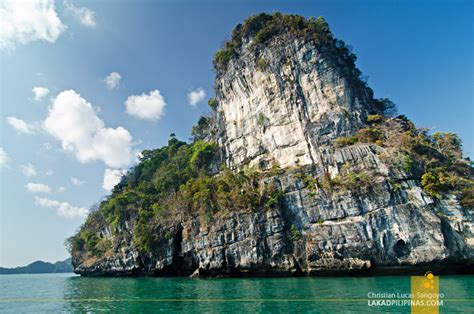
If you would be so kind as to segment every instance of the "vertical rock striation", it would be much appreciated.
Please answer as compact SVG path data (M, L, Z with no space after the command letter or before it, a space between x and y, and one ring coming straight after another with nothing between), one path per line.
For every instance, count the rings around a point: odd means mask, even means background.
M219 104L218 116L221 136L219 143L225 148L226 163L231 169L245 164L266 166L275 163L284 168L312 164L319 160L319 149L331 143L335 138L352 133L364 125L367 116L372 110L372 91L361 84L359 80L351 75L347 77L334 65L332 60L324 57L316 48L311 41L285 36L277 36L257 54L253 50L251 40L243 45L239 58L229 62L225 73L217 75L215 86L216 99Z

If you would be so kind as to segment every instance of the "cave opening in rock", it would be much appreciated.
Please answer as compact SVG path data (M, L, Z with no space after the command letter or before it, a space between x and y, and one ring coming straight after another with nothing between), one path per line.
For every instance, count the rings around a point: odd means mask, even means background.
M400 239L395 244L393 248L394 252L397 257L401 257L406 255L409 253L409 249L407 244L406 244L404 240Z

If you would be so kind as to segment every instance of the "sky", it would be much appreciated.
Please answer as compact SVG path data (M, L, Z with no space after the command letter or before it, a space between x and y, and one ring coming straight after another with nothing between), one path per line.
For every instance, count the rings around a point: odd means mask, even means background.
M63 242L75 232L84 221L89 207L107 195L122 173L134 164L140 151L164 146L172 132L181 140L189 140L192 126L202 114L208 112L207 99L213 96L212 56L230 35L233 28L251 14L277 11L307 16L324 16L334 35L352 46L358 58L357 65L366 76L377 97L390 97L398 106L399 112L405 114L420 127L458 133L463 140L466 155L474 158L474 101L473 96L474 6L472 1L243 1L232 0L206 1L59 1L43 0L29 3L6 0L0 5L0 266L9 267L27 264L35 260L56 261L69 257Z

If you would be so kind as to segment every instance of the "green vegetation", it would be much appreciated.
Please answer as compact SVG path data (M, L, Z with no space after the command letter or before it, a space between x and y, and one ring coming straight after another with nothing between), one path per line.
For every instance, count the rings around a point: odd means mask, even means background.
M281 193L274 184L266 184L261 187L259 183L263 177L262 173L249 169L235 173L225 168L220 175L214 177L202 176L192 179L181 187L180 194L184 202L187 202L187 208L190 213L203 213L208 212L213 213L225 211L246 211L264 208L275 208L280 201Z
M192 127L191 135L192 135L194 141L201 140L207 139L210 135L214 135L211 129L212 128L214 123L214 119L211 117L205 116L201 116L198 121L196 125Z
M373 183L367 172L358 172L350 171L350 164L345 164L337 175L333 177L327 172L320 177L316 178L306 174L298 173L295 177L303 181L308 191L309 191L308 196L313 198L318 196L319 189L329 192L344 191L344 192L351 191L356 191L369 186Z
M277 176L282 174L286 171L276 164L274 162L271 166L271 167L268 172L268 176L271 177Z
M402 189L402 185L399 183L392 183L392 188L394 192L396 192Z
M217 109L218 105L217 101L213 98L211 98L208 100L208 104L210 108L214 111Z
M106 239L102 239L92 230L85 229L81 231L79 236L74 237L71 241L71 249L77 251L85 250L89 252L94 256L100 257L106 252L111 249L112 244L110 240Z
M450 163L454 163L458 159L462 158L462 142L458 135L452 133L448 133L436 132L431 136L432 140L433 146L439 151L447 158Z
M261 71L264 71L267 66L268 66L268 62L263 58L259 58L256 63L257 64L257 68Z
M421 183L423 187L427 194L434 198L440 199L442 195L441 193L448 191L449 187L448 183L449 179L443 172L432 172L430 171L423 174L421 178Z
M299 179L305 184L306 188L308 191L308 196L312 198L315 198L318 194L318 189L319 183L318 179L311 176L307 174L301 173L295 174L295 178Z
M380 123L384 121L384 117L382 115L378 114L373 114L375 115L369 115L367 118L367 122L371 124L373 124Z
M331 190L352 191L356 191L369 186L374 183L366 172L357 172L347 170L343 170L342 172L337 175L333 178L328 177L327 175L321 183L321 184L324 189Z
M421 183L423 188L427 194L436 199L441 199L444 193L451 191L460 191L461 199L461 203L467 207L472 208L472 198L473 200L472 192L474 188L474 181L471 179L467 179L460 176L451 170L450 172L447 168L441 167L439 168L431 169L424 173L421 178Z
M261 127L266 127L269 122L269 119L261 112L260 112L257 117L257 125Z
M359 129L355 136L337 138L334 142L334 147L342 147L352 145L359 142L374 143L380 146L387 146L390 151L388 158L395 167L407 173L410 177L419 179L426 193L436 199L441 199L448 191L457 194L460 198L462 205L469 208L474 208L474 201L473 192L474 188L473 169L469 161L462 158L462 144L460 139L456 134L437 132L432 135L427 134L427 130L416 129L413 123L405 116L399 116L387 122L382 115L368 115L367 123L371 123L370 127ZM345 178L336 178L336 185L340 182L350 188L357 181L365 181L364 178L359 178L354 174L346 174ZM398 123L397 127L405 130L404 132L396 131L393 123ZM334 179L330 182L326 179L326 185L332 188ZM389 108L391 101L384 100Z
M343 137L337 138L334 142L334 147L342 147L352 145L356 143L374 143L380 146L384 145L383 144L382 137L382 132L376 128L368 127L370 128L363 128L358 130L355 136L347 137Z
M226 42L224 45L224 47L216 52L213 63L214 63L214 68L217 69L224 69L230 61L236 54L236 48L232 43Z
M196 170L201 169L205 169L212 159L217 148L217 144L213 142L209 142L198 140L193 143L190 157L189 161L192 167Z
M166 235L158 231L163 227L173 223L180 217L196 217L205 222L210 222L216 214L237 211L265 210L276 208L281 201L282 193L273 182L264 181L265 174L249 168L235 173L228 169L224 169L217 175L209 175L211 165L217 165L218 150L215 143L197 140L190 145L171 137L167 146L154 150L145 150L138 165L131 169L114 189L111 195L92 212L77 234L68 241L70 251L90 257L99 257L112 248L112 242L100 232L109 225L113 237L118 239L125 228L133 228L133 243L141 252L151 252L158 247L160 240L172 238L171 234Z
M297 227L293 224L292 223L290 230L291 235L291 239L292 241L296 241L300 239L301 239L301 234Z
M461 195L461 199L460 201L462 206L466 208L473 209L474 209L474 184L472 180L470 180L472 181L463 188L462 189L460 193Z
M133 240L136 246L139 251L144 252L150 251L154 249L153 235L150 231L149 224L152 220L154 213L158 214L160 210L158 205L154 204L149 208L145 209L140 207L138 210L138 217L136 225L134 231L133 236Z
M406 155L403 155L402 160L403 169L407 172L409 173L413 170L414 160L412 156L408 154L404 154Z
M396 115L397 114L397 110L396 106L394 102L387 98L381 98L379 99L374 99L373 101L373 105L375 109L378 113L380 113L385 116L392 117Z
M263 13L249 17L241 24L237 25L233 31L231 39L225 42L220 50L215 55L214 62L214 67L217 72L224 71L231 59L237 56L242 46L243 42L252 39L252 50L257 51L262 47L266 45L276 36L285 34L305 40L313 42L318 49L328 57L335 60L348 75L355 75L358 79L361 73L355 66L356 57L350 50L342 40L335 39L332 34L327 23L323 17L314 18L313 16L308 19L301 16L290 14L283 14L278 12L271 15ZM263 65L259 59L257 64L261 70Z
M453 193L459 197L461 204L467 208L474 208L473 196L474 184L473 176L474 172L469 160L463 159L462 154L462 144L460 138L456 135L452 133L445 133L437 132L430 136L425 129L416 129L412 122L405 116L400 116L394 119L406 129L401 133L392 131L382 126L379 130L387 140L392 151L389 158L394 166L394 167L404 171L411 177L420 180L422 187L427 194L436 199L442 199L446 193Z
M363 128L359 130L358 129L357 135L356 135L359 142L366 143L374 143L378 140L380 140L382 136L382 132L376 128L372 128L368 127L370 128Z
M358 139L356 136L352 136L350 137L343 137L337 138L334 142L335 147L341 148L339 147L341 147L353 145L353 144L357 143Z

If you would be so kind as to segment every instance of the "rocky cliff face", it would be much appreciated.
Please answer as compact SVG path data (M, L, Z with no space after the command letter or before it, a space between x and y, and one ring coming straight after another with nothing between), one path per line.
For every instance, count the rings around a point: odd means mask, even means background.
M232 168L245 164L265 166L278 163L282 168L312 164L319 161L319 148L329 144L336 138L350 133L362 127L371 109L372 92L351 75L346 76L334 65L334 61L321 55L311 42L289 36L277 36L255 55L252 46L252 40L244 44L239 58L229 62L226 72L216 77L216 99L219 104L218 117L221 129L220 143L225 149L226 164Z
M452 195L438 204L425 194L416 181L408 179L402 181L402 188L396 191L382 175L373 178L376 183L365 189L357 191L322 193L316 197L311 196L307 186L294 176L299 173L316 173L322 169L305 168L277 177L284 194L284 207L271 211L231 213L218 218L211 224L203 224L197 219L191 219L157 232L171 234L160 244L159 251L150 256L139 253L131 241L121 243L115 254L92 264L76 264L75 272L87 275L102 274L121 275L145 274L154 275L276 275L335 274L351 271L392 271L396 273L414 266L437 270L452 270L467 269L474 257L472 217ZM372 145L357 145L335 150L325 162L337 173L341 165L349 163L355 167L385 172L385 166L379 159L380 148Z
M234 170L255 166L266 173L260 184L275 184L281 193L278 206L266 208L216 212L209 222L196 215L179 214L173 219L156 223L151 232L156 240L152 250L144 251L138 248L134 236L140 215L131 211L116 226L104 221L85 237L86 225L79 235L82 239L95 236L114 245L103 254L96 254L90 249L72 249L75 272L84 275L231 275L305 275L356 272L398 272L426 267L432 270L470 271L474 260L473 216L469 202L455 187L472 188L472 167L459 156L451 157L437 145L447 137L431 138L417 129L404 117L391 118L374 115L378 109L371 90L362 83L353 69L343 69L341 56L330 56L312 40L285 32L277 34L255 50L255 33L242 37L236 52L216 74L216 137L224 164Z

